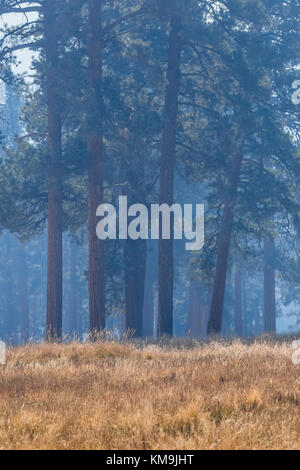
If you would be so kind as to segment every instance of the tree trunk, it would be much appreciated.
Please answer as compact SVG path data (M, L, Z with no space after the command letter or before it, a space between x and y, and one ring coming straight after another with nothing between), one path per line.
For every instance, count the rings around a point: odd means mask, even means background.
M103 128L102 115L103 111L102 90L102 9L100 0L89 0L89 42L88 51L89 55L88 78L90 87L88 125L88 147L89 159L88 182L88 224L89 266L88 273L89 295L89 300L90 338L105 329L105 310L104 287L104 252L103 241L99 240L96 234L97 217L96 216L97 207L103 203Z
M4 285L5 289L4 304L4 313L3 338L7 343L14 344L16 343L16 339L17 321L16 311L14 299L14 289L15 291L13 266L14 264L12 254L13 248L12 244L13 238L9 232L5 232L4 238L6 239L5 247L6 261L4 275L5 280Z
M49 341L60 339L62 335L62 269L63 265L62 256L62 193L61 170L61 158L62 154L61 137L62 129L61 118L59 106L60 101L59 97L58 70L58 45L56 23L56 17L58 8L56 0L44 0L42 5L44 21L46 62L47 66L46 79L47 101L48 141L48 258L47 281L47 310L46 337Z
M221 225L221 229L218 241L217 258L216 271L214 283L212 300L211 305L208 326L208 334L221 334L225 291L229 254L234 216L234 212L240 178L241 168L243 156L243 138L242 141L238 143L238 147L232 163L232 171L229 195L225 204Z
M80 337L80 333L78 313L79 301L77 293L77 247L76 243L70 240L70 270L69 293L69 298L68 327L69 334L72 339Z
M164 125L162 141L162 147L160 177L159 204L167 203L170 207L174 201L174 174L176 143L176 135L178 108L178 98L180 82L180 67L181 45L180 35L181 25L181 19L177 16L172 16L170 23L168 58L167 85L166 89L164 111ZM158 336L173 334L173 279L174 275L173 258L173 232L169 241L160 239L158 244L159 248L158 296Z
M235 333L238 337L242 337L243 335L243 325L242 304L242 274L240 270L237 270L235 274L235 297L234 301L235 309Z
M144 293L145 278L146 258L146 240L127 240L125 244L125 284L126 306L126 331L130 330L134 337L141 338L143 335L143 315Z
M134 240L129 239L124 242L125 291L126 300L125 304L126 308L125 317L125 328L133 333L133 336L139 338L143 336L143 313L145 286L147 247L147 241L142 239ZM123 168L126 184L122 194L127 197L129 206L138 202L142 202L146 205L145 182L145 164L144 155L140 150L138 138L132 139L128 132L127 143L128 159L124 158L124 166ZM134 218L135 217L128 217L128 226Z
M28 343L30 336L30 324L29 313L28 290L28 273L27 268L26 251L24 243L20 243L20 253L19 284L20 311L21 315L20 321L21 329L21 342L24 344Z
M148 248L147 253L146 267L145 286L144 298L143 317L143 336L147 338L152 338L154 335L154 282L155 278L154 273L154 255L152 250Z
M198 339L202 339L206 336L207 330L208 312L206 300L207 300L207 296L204 288L201 283L191 279L190 282L190 291L189 308L188 329L192 338Z
M266 238L264 241L264 329L265 333L276 333L276 310L275 287L275 268L274 264L275 250L274 238Z

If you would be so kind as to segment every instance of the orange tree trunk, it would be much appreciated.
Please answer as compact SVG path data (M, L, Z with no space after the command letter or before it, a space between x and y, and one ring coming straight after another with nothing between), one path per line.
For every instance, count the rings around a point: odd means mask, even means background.
M230 189L230 194L225 204L224 210L221 223L221 228L218 241L217 258L216 270L214 282L213 292L208 325L208 334L221 334L225 291L229 255L235 207L238 188L240 180L241 167L243 158L243 142L238 144L238 147L232 163L232 171Z
M105 311L104 288L104 251L103 242L98 239L96 233L96 227L97 221L96 214L97 208L103 201L103 130L102 75L102 15L101 2L98 0L89 0L89 44L88 51L89 57L88 76L89 86L88 133L88 152L89 156L88 169L88 222L89 268L88 272L90 335L97 335L100 331L105 329Z
M58 80L58 49L56 15L57 15L58 5L56 0L45 0L42 7L43 11L45 42L46 68L47 117L48 127L48 257L47 280L47 310L46 337L49 341L61 338L62 334L62 218L62 197L61 164L62 149L61 140L62 128L60 111L59 107Z
M234 301L235 307L235 333L238 337L242 337L243 335L243 327L242 306L242 274L240 270L237 270L235 274L235 297Z
M208 310L207 303L207 293L205 288L201 282L194 280L191 276L190 281L189 304L189 312L187 328L189 332L191 337L197 339L202 339L206 337L207 331Z
M78 295L77 276L77 255L78 247L74 241L70 240L70 256L69 289L69 295L68 310L69 308L68 317L68 332L71 338L80 338L81 334L80 324L79 319L79 310L80 300Z
M275 269L274 265L275 249L274 238L266 238L264 241L264 329L265 333L276 333L276 311L275 288Z
M178 98L180 82L180 68L181 42L180 38L181 22L179 16L172 16L170 23L168 58L167 85L166 89L164 111L164 125L162 141L159 199L160 204L166 203L171 206L174 200L174 173L176 142L176 134L178 107ZM160 239L158 244L159 248L158 293L158 336L173 335L173 241L171 236L171 240L164 240Z
M149 243L146 255L146 264L145 285L144 296L143 319L143 336L146 337L150 337L150 338L154 336L154 297L155 293L154 290L155 274L154 259L154 255L151 242Z
M20 256L19 279L19 288L20 308L21 318L20 316L21 334L21 342L25 344L29 341L30 337L30 324L29 313L28 290L28 271L27 266L26 251L24 243L20 243Z

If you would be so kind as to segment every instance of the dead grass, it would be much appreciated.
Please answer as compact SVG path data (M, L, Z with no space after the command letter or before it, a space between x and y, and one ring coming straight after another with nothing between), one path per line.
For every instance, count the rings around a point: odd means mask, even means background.
M214 343L189 347L161 347L153 345L138 347L128 344L111 343L58 345L34 345L8 350L8 365L0 367L0 449L106 449L113 450L128 449L179 450L202 449L300 449L300 366L292 365L290 345L283 343L259 343L248 345L237 342L226 344Z

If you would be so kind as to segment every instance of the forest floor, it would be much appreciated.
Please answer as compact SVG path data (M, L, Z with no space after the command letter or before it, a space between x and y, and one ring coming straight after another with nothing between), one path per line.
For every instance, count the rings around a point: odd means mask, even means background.
M8 349L7 366L0 366L0 449L105 449L110 450L133 449L173 450L218 449L300 449L300 365L293 365L291 344L283 342L262 341L251 344L214 342L204 345L187 346L178 344L161 347L154 345L139 345L112 343L56 345L52 344L26 346Z

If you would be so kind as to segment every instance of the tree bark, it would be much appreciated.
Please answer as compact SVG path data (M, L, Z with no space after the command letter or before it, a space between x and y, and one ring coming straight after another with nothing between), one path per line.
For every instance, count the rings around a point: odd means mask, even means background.
M14 283L13 260L12 256L13 246L12 247L13 237L9 232L5 232L4 238L6 242L5 244L6 262L4 274L5 276L5 282L4 313L3 337L0 339L4 339L7 343L12 344L16 344L17 319L16 310L14 300L14 291L15 287Z
M80 338L81 334L80 332L79 317L79 301L77 293L78 292L77 287L77 244L70 240L70 269L69 292L69 299L68 326L69 334L73 340L74 339Z
M235 333L238 337L242 337L243 335L243 324L242 303L242 274L240 270L237 270L235 274L235 297L234 301L235 309Z
M148 248L147 253L146 265L145 288L144 296L143 319L143 336L147 338L152 338L154 335L154 282L155 278L154 273L153 259L154 255L152 250Z
M165 94L164 117L164 126L162 140L162 147L160 177L159 204L167 203L170 207L174 201L174 174L176 143L176 135L178 108L178 99L180 83L180 68L181 42L180 38L181 22L180 17L172 14L170 22L168 57L167 85ZM173 233L169 241L160 239L158 244L159 250L158 294L158 336L169 335L173 335L173 279L174 275L173 258Z
M30 336L30 325L29 312L28 289L28 273L27 266L26 251L24 243L20 243L20 253L19 284L20 311L21 315L20 321L21 329L21 342L24 344L28 343Z
M50 341L60 339L62 335L62 272L63 268L62 253L62 195L61 166L62 146L61 142L62 134L58 77L58 54L57 21L58 7L57 0L44 0L42 7L44 22L46 63L47 70L46 75L47 110L48 132L48 257L47 280L47 306L46 339Z
M270 237L264 239L264 329L265 333L276 333L276 309L275 286L275 265L274 267L275 248L274 239Z
M243 138L240 143L238 141L236 152L233 158L232 165L232 171L229 195L225 204L224 210L221 223L221 228L218 241L217 258L216 270L208 326L208 334L215 334L219 335L221 333L225 291L228 263L231 238L233 225L235 204L236 204L237 193L240 180L241 167L243 158Z
M204 288L200 282L190 279L190 289L189 308L188 329L192 338L198 339L202 339L206 337L207 331L208 311L207 304L207 295Z
M89 164L88 175L88 225L89 265L88 274L89 296L89 321L90 337L97 336L105 327L104 271L104 249L103 242L97 238L96 231L97 219L96 215L97 207L103 203L103 122L102 115L103 111L102 88L102 10L101 1L97 0L89 0L89 42L88 51L89 55L88 78L90 90L89 100L88 133L87 141L88 141Z
M133 337L140 338L143 336L143 315L144 293L145 279L146 257L146 240L127 240L125 244L125 284L126 306L126 331L131 331Z
M124 243L125 290L126 301L125 302L125 325L126 331L130 330L133 337L141 338L143 335L143 311L145 287L147 244L146 240L139 239L135 240L128 239ZM143 153L140 151L138 139L132 139L129 132L127 139L128 159L124 159L125 166L123 168L126 181L126 185L123 192L127 199L129 206L136 203L137 201L146 204L145 184L145 162ZM128 226L133 218L134 217L128 217Z

